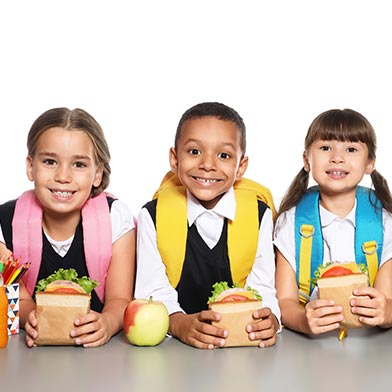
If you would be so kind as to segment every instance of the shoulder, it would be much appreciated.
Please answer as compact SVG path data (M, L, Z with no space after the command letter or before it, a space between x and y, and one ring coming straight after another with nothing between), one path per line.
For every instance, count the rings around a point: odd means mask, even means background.
M148 212L155 225L156 221L156 213L157 199L155 199L148 202L144 205L142 211L140 212L143 212L143 210Z
M110 211L110 217L112 225L112 241L115 242L119 238L129 231L136 228L136 221L128 205L124 202L115 198L112 203Z
M278 235L280 231L285 229L289 229L289 230L294 228L295 216L296 207L293 207L279 215L276 221L275 226L275 235Z

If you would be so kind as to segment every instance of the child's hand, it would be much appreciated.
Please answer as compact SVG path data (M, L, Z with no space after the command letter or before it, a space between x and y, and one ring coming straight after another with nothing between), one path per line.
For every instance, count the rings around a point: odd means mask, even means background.
M90 313L75 320L75 328L70 331L70 336L74 337L76 345L83 345L83 347L96 347L104 344L108 342L112 335L110 332L110 324L107 318L104 313L98 313L90 310Z
M391 313L392 311L388 305L388 301L384 293L372 287L369 287L361 289L354 289L353 294L357 297L350 300L351 312L358 315L360 322L368 326L374 326L389 327L392 321Z
M26 334L25 338L26 340L26 346L31 347L35 346L35 339L37 339L38 335L38 333L36 329L37 325L36 311L34 310L28 314L27 320L24 327Z
M262 339L258 347L268 347L274 345L276 342L276 335L279 325L278 321L269 308L263 308L253 312L253 317L257 322L247 325L247 331L249 334L249 340L255 340Z
M320 334L334 330L340 327L340 324L343 319L342 306L334 304L334 301L330 300L322 299L318 299L313 301L308 302L305 307L305 315L308 326L310 333L315 335Z
M228 331L221 328L215 327L208 323L211 321L219 321L221 317L218 313L210 310L204 310L199 313L191 314L175 313L170 316L170 326L169 330L172 335L178 338L183 342L197 348L208 349L212 349L216 347L222 347L225 343L225 339L228 335Z

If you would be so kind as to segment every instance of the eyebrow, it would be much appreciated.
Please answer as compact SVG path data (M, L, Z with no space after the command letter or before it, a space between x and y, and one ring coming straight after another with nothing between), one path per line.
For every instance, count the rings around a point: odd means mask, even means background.
M184 145L188 145L187 144L192 142L197 143L203 143L203 141L199 139L192 138L185 141ZM229 142L225 142L221 147L226 147L228 146L234 149L236 149L236 148L235 144Z
M72 156L73 159L80 159L87 160L91 160L93 159L89 156L87 155L77 154ZM58 154L46 151L43 151L38 154L40 156L45 156L57 158Z

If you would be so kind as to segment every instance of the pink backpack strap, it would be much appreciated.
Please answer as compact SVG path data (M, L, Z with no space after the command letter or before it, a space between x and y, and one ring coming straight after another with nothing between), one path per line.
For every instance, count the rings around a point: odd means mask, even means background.
M102 193L96 197L89 199L84 206L82 210L82 218L86 263L90 278L97 280L100 284L95 290L100 300L104 303L105 282L112 255L112 228L109 208L105 193ZM12 224L13 240L13 253L15 258L19 257L23 260L31 263L30 267L23 280L30 295L33 294L41 263L42 257L42 209L35 197L34 191L27 191L20 196L17 200Z
M97 280L101 284L94 289L102 303L104 301L105 283L112 255L112 227L108 203L106 197L106 193L102 192L101 194L88 200L82 210L82 218L86 263L90 278Z
M42 256L42 209L36 199L34 191L30 190L25 192L18 198L16 202L14 215L12 223L13 247L13 254L15 258L21 258L22 261L28 261L32 264L24 276L23 280L30 295L34 292L34 289L40 267Z

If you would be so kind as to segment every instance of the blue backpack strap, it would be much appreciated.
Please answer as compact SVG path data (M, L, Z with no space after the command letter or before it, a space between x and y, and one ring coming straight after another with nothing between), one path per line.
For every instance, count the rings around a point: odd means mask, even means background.
M296 207L295 220L295 238L296 260L296 276L297 284L300 290L300 298L301 302L307 302L312 291L310 280L318 266L323 262L323 257L324 253L319 208L319 197L318 186L310 187ZM309 253L308 255L303 250L306 243L311 240ZM305 274L300 271L306 271Z
M357 206L361 207L356 209L355 251L356 261L358 263L363 263L367 264L369 275L370 284L373 285L381 258L383 245L383 228L382 207L381 203L376 197L374 192L369 188L359 186L357 192Z

